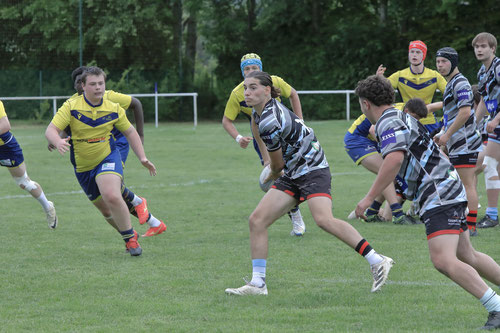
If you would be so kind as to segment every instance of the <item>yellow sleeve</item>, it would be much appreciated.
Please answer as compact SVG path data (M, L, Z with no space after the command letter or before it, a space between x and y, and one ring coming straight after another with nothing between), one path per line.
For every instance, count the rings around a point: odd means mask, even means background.
M400 71L397 71L388 77L388 79L391 83L392 87L396 89L398 85L399 81Z
M7 116L5 110L3 103L0 100L0 119Z
M436 72L437 74L437 86L440 91L444 94L446 88L447 82L443 76L438 72Z
M113 125L121 132L123 132L130 128L132 125L126 116L125 111L121 106L117 105L116 105L118 113L118 121Z
M54 116L51 122L59 129L62 131L63 130L68 126L70 125L71 109L71 105L70 100L67 100L58 110L56 114Z
M238 101L235 91L233 90L226 104L224 115L225 116L229 119L233 121L236 119L240 111L240 104Z
M131 104L132 98L130 95L128 95L116 92L111 90L107 90L106 93L107 99L115 103L117 103L125 110L127 110Z
M280 89L282 97L289 98L291 94L291 91L292 87L280 77L278 76L272 76L273 86Z

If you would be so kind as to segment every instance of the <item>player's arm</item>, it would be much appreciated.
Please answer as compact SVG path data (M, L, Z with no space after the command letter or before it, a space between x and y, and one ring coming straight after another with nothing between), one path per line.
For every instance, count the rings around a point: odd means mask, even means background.
M142 104L138 98L132 97L131 102L129 108L133 111L134 115L136 131L137 131L143 145L144 143L144 117Z
M435 135L434 140L439 146L445 146L453 134L461 128L466 122L470 116L470 106L464 106L460 108L456 118L452 125L446 130L446 132L441 135Z
M376 197L392 183L396 177L401 167L402 163L404 159L404 152L400 150L396 150L387 154L384 158L376 178L369 191L365 197L358 203L355 212L357 217L365 218L364 213L368 207L372 204Z
M435 102L426 105L428 112L429 113L433 113L443 108L443 103L441 102Z
M10 123L7 117L7 116L0 118L0 134L3 134L9 131L10 131L11 127Z
M48 126L46 130L45 135L46 139L48 140L49 146L51 145L55 147L60 154L62 155L70 149L70 145L68 142L70 138L70 137L61 138L60 133L62 130L60 129L55 125L51 122Z
M251 123L251 127L253 136L255 139L259 148L259 150L261 153L262 158L264 166L265 166L271 163L269 152L268 154L267 148L260 135L257 124L255 122L253 117L252 115Z
M281 148L271 152L268 152L270 160L270 166L271 172L266 182L271 179L275 180L280 177L283 173L283 168L284 170L285 163L283 159L282 150Z
M122 132L128 141L130 146L136 155L143 166L149 169L151 175L156 175L156 169L153 163L148 160L145 153L140 137L135 128L131 125L128 129Z
M222 123L223 127L226 131L240 146L240 147L245 149L252 140L252 137L240 135L234 124L233 120L230 119L224 115L222 119Z
M487 110L483 97L481 95L481 99L477 106L475 110L476 122L477 123L478 123L486 116Z
M301 105L299 96L296 90L292 87L289 99L290 101L293 112L301 119L303 119L303 117Z

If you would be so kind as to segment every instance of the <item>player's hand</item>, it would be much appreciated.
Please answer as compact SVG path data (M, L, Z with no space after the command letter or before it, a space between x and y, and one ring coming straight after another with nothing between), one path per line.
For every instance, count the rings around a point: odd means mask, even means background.
M491 121L487 123L486 130L488 133L492 133L498 125L499 124L499 120L495 117L495 118L491 120Z
M373 203L373 200L366 197L364 197L357 205L355 210L355 214L357 218L362 218L360 219L366 220L365 212L368 207Z
M441 135L435 135L433 139L435 143L439 146L446 146L447 142L449 141L449 137L445 133Z
M61 155L64 155L64 153L70 150L70 146L71 146L68 141L70 140L70 138L69 136L60 140L56 143L55 148Z
M269 175L265 180L264 183L266 183L271 180L275 180L282 176L284 173L284 171L283 170L279 171L281 172L275 173L271 170L270 174Z
M157 172L156 173L156 168L153 163L146 159L145 160L141 160L141 164L149 170L151 176L155 176Z
M253 139L252 137L242 137L239 141L239 143L240 147L246 149L248 145Z
M380 65L379 66L376 72L376 75L384 75L384 74L386 70L386 66L385 68L382 64Z
M50 143L49 143L47 147L47 148L49 151L50 152L51 152L56 149L56 147Z

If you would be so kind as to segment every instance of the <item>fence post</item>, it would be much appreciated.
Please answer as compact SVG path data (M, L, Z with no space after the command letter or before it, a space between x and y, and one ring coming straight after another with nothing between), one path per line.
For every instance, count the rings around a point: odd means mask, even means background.
M346 116L348 122L350 119L350 94L348 90L346 93Z
M155 97L154 95L155 101L155 127L158 128L158 97L157 82L155 82Z
M53 114L54 116L57 112L57 99L55 98L53 98Z
M194 105L193 109L194 115L194 127L196 130L197 124L197 95L199 94L195 93L193 96L193 101Z

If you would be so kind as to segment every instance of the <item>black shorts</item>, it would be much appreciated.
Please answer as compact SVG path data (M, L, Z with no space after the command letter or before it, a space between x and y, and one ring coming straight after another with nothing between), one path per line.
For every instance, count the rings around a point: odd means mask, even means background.
M421 218L425 225L427 237L428 240L434 237L444 234L459 234L468 230L465 213L467 205L467 202L459 202L461 203L447 205L432 209L424 213Z
M325 196L331 199L331 176L329 167L325 168L317 169L306 174L296 179L292 179L285 175L282 176L276 180L272 186L272 188L285 192L299 201L302 202L316 196Z
M477 162L478 156L478 152L467 154L466 154L450 156L449 158L452 165L456 168L471 168L475 167Z

